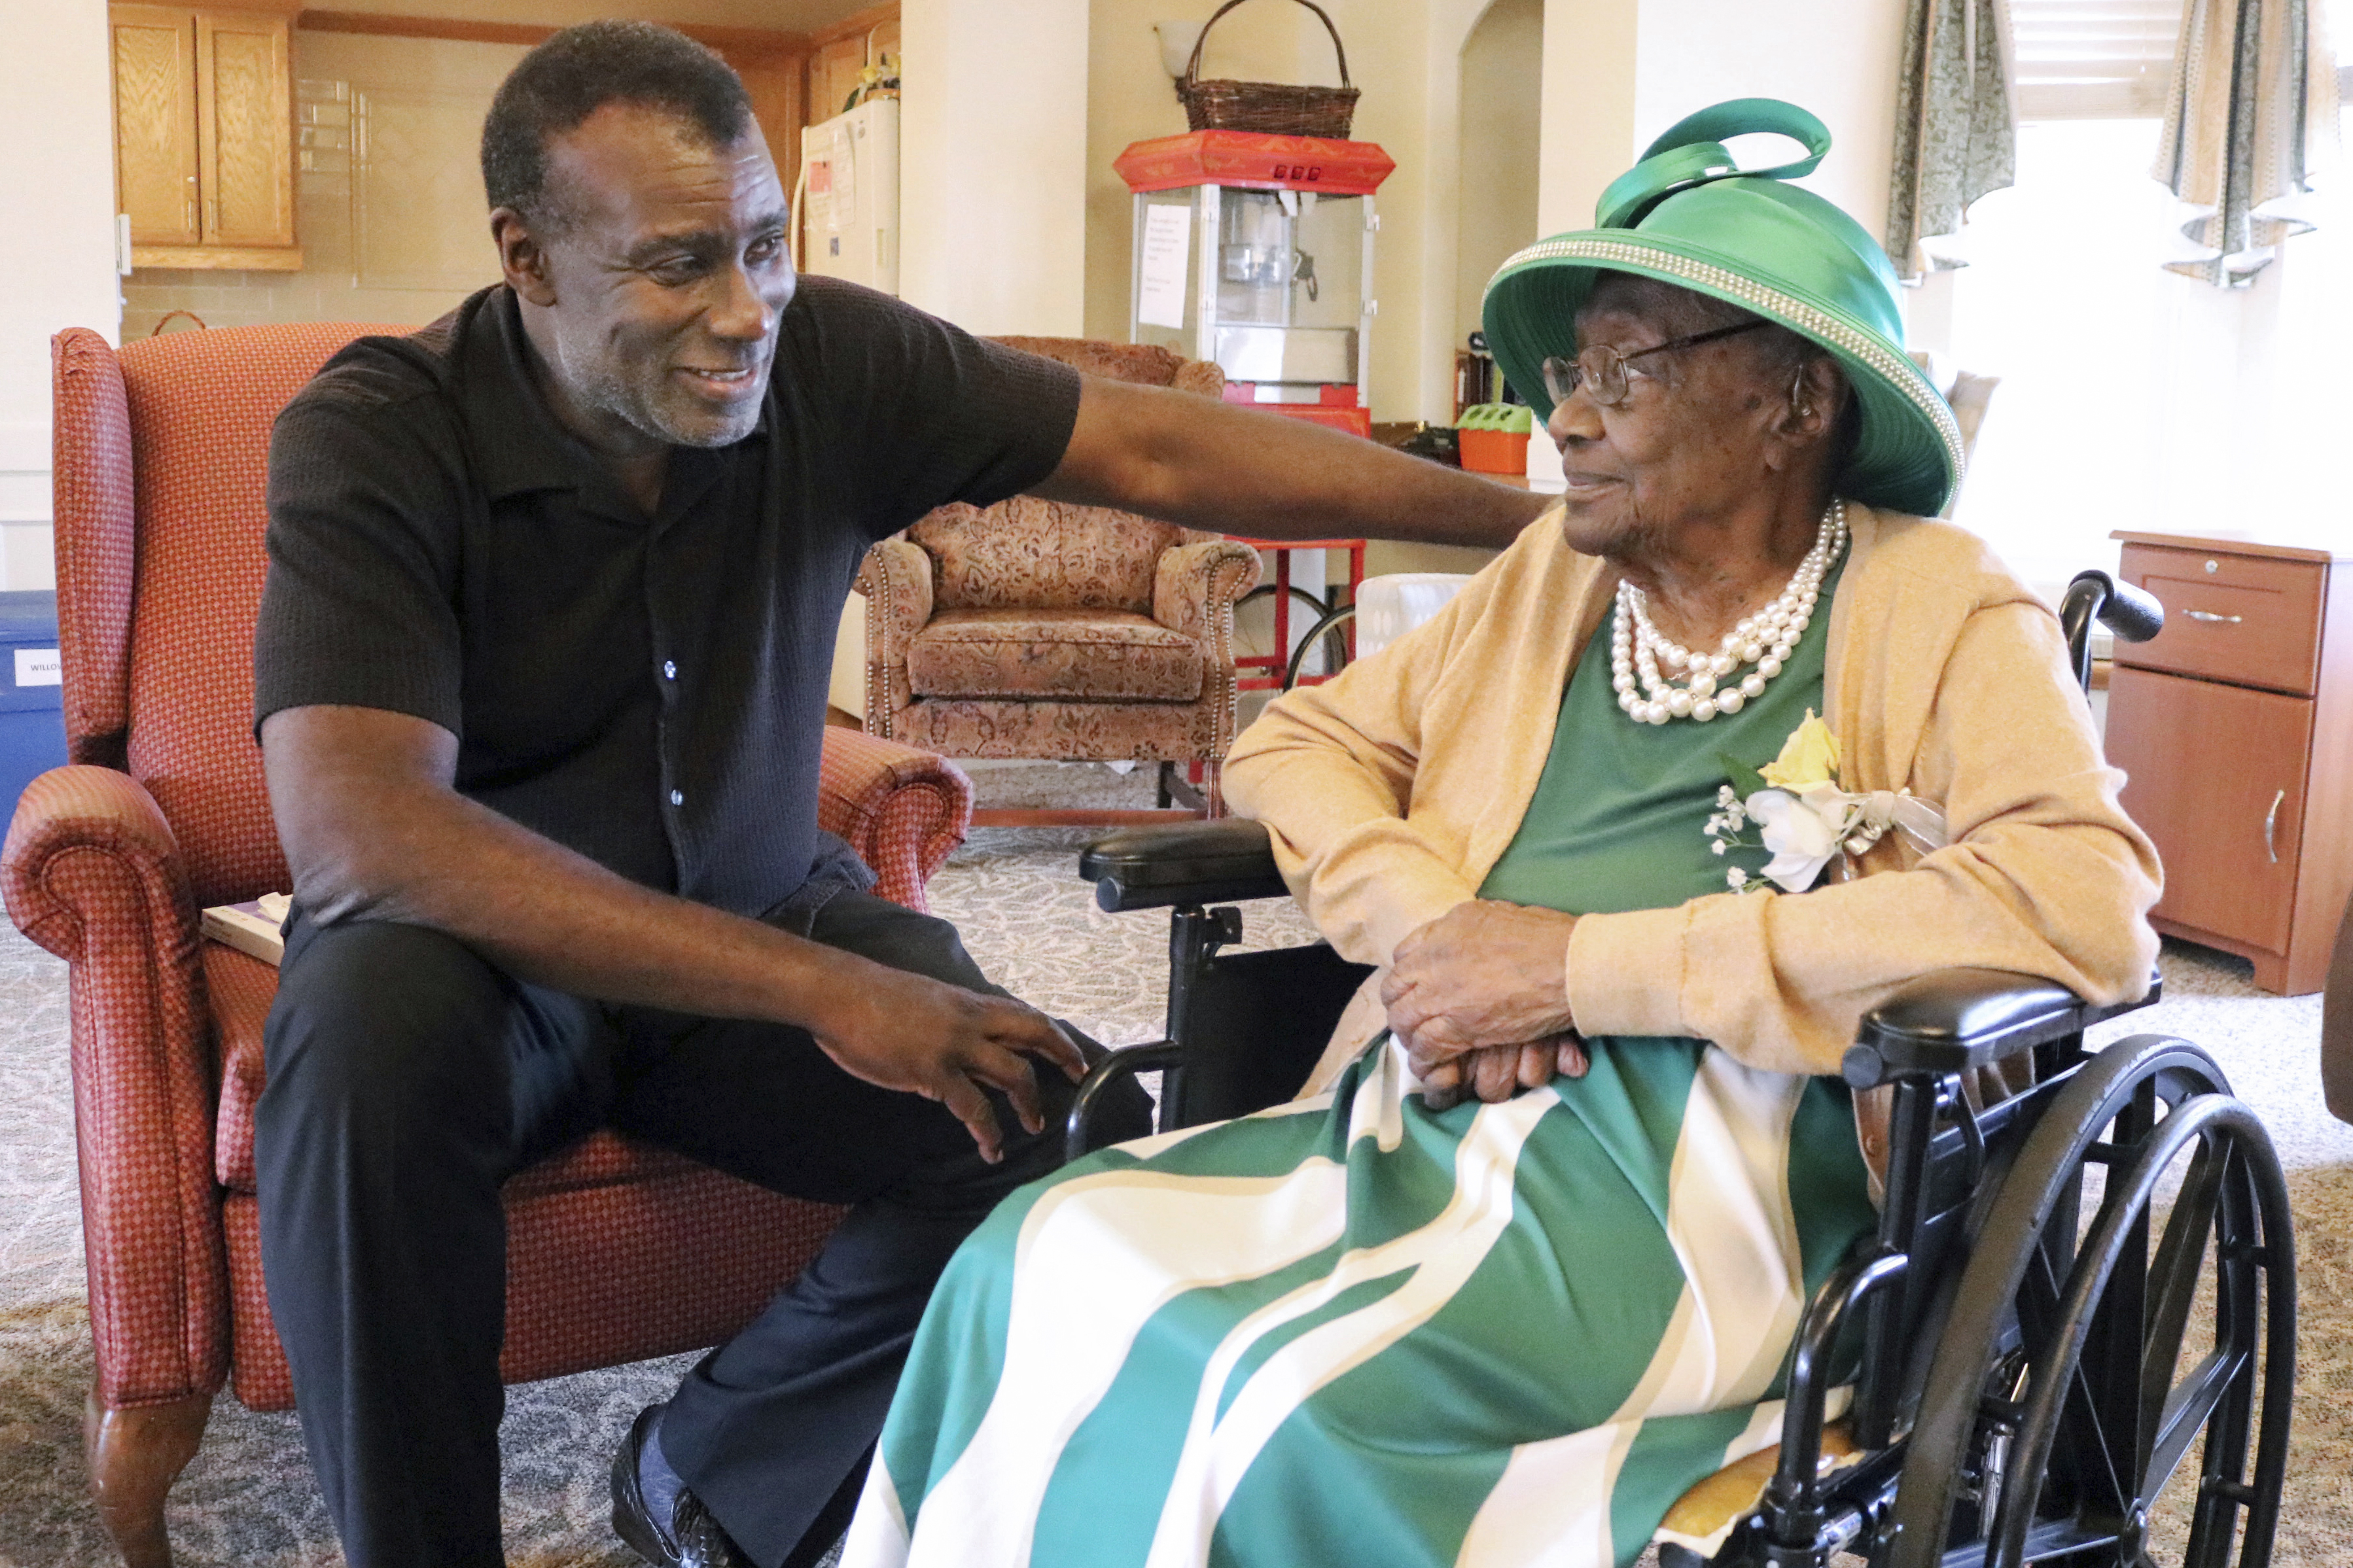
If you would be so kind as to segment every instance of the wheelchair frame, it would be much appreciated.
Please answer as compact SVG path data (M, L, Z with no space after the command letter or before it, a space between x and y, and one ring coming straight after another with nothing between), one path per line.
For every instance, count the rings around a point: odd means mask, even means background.
M1957 1568L2041 1563L2146 1568L2167 1542L2159 1507L2193 1445L2201 1454L2181 1561L2194 1568L2268 1564L2284 1479L2295 1345L2294 1246L2284 1179L2267 1135L2209 1056L2187 1041L2144 1034L2089 1052L2084 1030L2158 999L2097 1007L2043 980L1985 970L1947 970L1906 985L1864 1016L1841 1074L1855 1089L1891 1086L1890 1155L1878 1232L1834 1271L1805 1314L1788 1364L1784 1438L1765 1495L1707 1562L1775 1568L1825 1568L1843 1552L1883 1568ZM1242 912L1225 901L1288 895L1261 826L1227 821L1130 830L1088 847L1080 862L1104 910L1173 910L1167 1039L1112 1053L1082 1085L1067 1126L1071 1158L1089 1150L1094 1110L1113 1084L1158 1069L1163 1131L1246 1113L1285 1100L1305 1078L1341 1009L1369 972L1323 946L1239 953ZM2092 621L2142 641L2162 624L2155 601L2089 572L2072 584L2061 615L2078 677L2088 685ZM1860 1359L1849 1419L1861 1458L1827 1477L1820 1472L1826 1410L1835 1371L1853 1358L1859 1318ZM2031 1087L1982 1108L1966 1091L1969 1074L2023 1058L2033 1067ZM2213 1347L2176 1377L2200 1301L2211 1294ZM2168 1176L2182 1177L2153 1255L2148 1246ZM1662 1568L1690 1568L1698 1554L1669 1544ZM2097 1170L2099 1200L2086 1219L2086 1188Z

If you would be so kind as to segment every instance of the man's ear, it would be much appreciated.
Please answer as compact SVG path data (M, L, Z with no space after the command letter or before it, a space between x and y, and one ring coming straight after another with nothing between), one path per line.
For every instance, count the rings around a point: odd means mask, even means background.
M541 238L522 215L510 207L499 207L490 215L491 230L499 252L504 279L521 298L544 309L557 303L557 294L549 270L547 252Z

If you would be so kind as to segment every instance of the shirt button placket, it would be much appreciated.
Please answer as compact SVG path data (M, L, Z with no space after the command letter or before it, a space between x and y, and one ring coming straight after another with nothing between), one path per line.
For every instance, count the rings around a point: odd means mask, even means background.
M666 700L675 701L677 695L678 667L674 659L665 658L660 667ZM685 799L682 790L672 788L668 793L668 803L674 808L682 806Z

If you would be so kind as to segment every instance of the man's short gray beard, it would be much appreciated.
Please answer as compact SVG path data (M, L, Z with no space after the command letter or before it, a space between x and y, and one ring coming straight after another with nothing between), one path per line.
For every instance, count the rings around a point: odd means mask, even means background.
M587 407L617 417L645 436L675 446L712 449L734 444L751 434L757 425L764 400L755 400L715 432L694 435L662 425L659 411L649 405L640 405L632 395L633 389L601 362L591 367L575 367L567 362L563 367L579 401ZM557 342L559 359L565 358L560 336Z

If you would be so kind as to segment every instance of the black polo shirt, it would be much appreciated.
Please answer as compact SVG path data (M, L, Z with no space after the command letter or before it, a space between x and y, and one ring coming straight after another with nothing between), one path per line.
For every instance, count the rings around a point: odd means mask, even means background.
M658 512L649 519L600 462L554 421L534 381L513 295L495 286L413 336L359 339L332 359L277 420L269 470L269 571L256 640L256 723L288 707L343 703L413 714L459 738L457 786L463 794L640 883L746 915L774 909L807 882L821 844L815 814L825 703L839 610L867 547L947 501L994 502L1042 480L1059 463L1074 425L1080 382L1066 366L987 343L885 296L829 279L805 278L786 313L760 426L729 447L673 449Z

